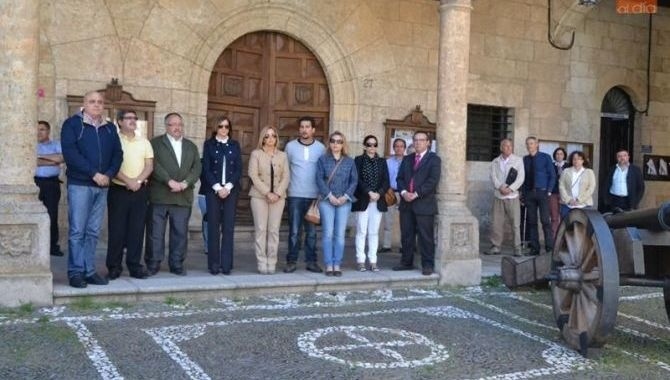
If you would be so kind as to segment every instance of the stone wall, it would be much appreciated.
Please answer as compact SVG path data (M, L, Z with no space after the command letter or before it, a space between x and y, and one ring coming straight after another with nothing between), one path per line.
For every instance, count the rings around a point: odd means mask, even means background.
M42 0L41 5L41 30L39 72L39 118L52 122L56 135L66 115L65 95L103 88L113 76L138 99L156 100L155 133L162 133L162 118L167 112L178 111L186 116L186 134L200 145L204 137L209 77L214 63L226 46L245 33L261 30L281 31L303 42L319 58L329 81L331 96L331 125L348 135L357 154L360 138L369 133L384 136L382 122L387 118L400 119L419 103L432 121L436 119L436 95L439 27L438 1L428 0L114 0ZM603 96L612 86L624 86L639 109L645 107L646 17L616 15L613 0L603 1L576 23L575 47L567 51L556 50L547 43L546 0L477 0L473 2L469 87L468 102L514 108L515 152L524 154L523 138L531 133L547 139L595 142L598 157L600 107ZM670 48L670 11L664 9L655 17L652 100L649 116L637 116L636 144L654 144L654 154L670 154ZM486 163L469 162L468 203L486 231L490 198ZM642 204L650 205L670 196L667 184L648 183L649 191ZM569 1L556 1L557 21Z
M585 12L575 25L575 42L572 49L565 51L552 48L547 40L547 2L543 0L476 0L472 15L469 102L514 108L515 153L525 155L524 138L529 135L535 135L542 139L587 142L594 143L595 171L601 170L598 166L600 131L600 109L605 93L616 85L624 88L631 97L637 109L644 109L646 99L646 56L648 15L620 15L615 12L614 0L601 1L598 6ZM635 120L635 164L642 165L640 149L641 144L653 144L653 154L670 155L670 11L663 7L654 18L652 45L651 105L648 116L637 114ZM475 215L479 216L481 229L486 233L489 221L490 185L487 175L488 166L479 162L469 162L468 203ZM656 205L662 200L670 199L670 187L667 182L647 182L647 192L641 207ZM557 23L570 1L554 1L554 19ZM558 43L566 44L565 38L561 38Z

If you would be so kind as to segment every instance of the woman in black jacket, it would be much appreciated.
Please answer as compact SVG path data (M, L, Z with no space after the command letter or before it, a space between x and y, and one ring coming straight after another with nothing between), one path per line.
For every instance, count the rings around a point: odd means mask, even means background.
M389 188L389 175L385 159L377 155L378 140L375 136L369 135L364 138L364 153L354 159L358 174L358 184L355 192L356 202L352 204L352 211L355 212L357 229L355 241L356 251L356 258L359 272L369 269L375 272L379 270L377 263L377 254L379 237L378 233L383 212L387 212L387 206L384 195ZM367 256L369 267L365 264L366 258L365 245L367 236Z
M240 190L240 182L242 171L242 157L239 143L231 138L232 126L231 122L227 117L223 117L217 124L216 134L211 138L205 141L203 149L203 184L206 201L208 237L208 270L213 276L222 273L229 276L233 265L233 241L236 206Z

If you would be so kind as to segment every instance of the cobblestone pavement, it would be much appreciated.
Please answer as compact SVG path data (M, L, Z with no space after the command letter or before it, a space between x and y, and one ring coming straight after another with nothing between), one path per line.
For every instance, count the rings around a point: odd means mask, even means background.
M71 305L37 309L27 306L17 309L0 311L0 379L414 379L576 379L666 379L670 377L670 330L661 293L652 289L623 287L617 327L604 349L591 351L588 360L564 345L553 320L548 290L530 290L511 292L501 287L475 287L464 289L412 289L363 292L320 293L190 302L183 299L168 298L162 303L121 304L117 303L100 304L87 297Z

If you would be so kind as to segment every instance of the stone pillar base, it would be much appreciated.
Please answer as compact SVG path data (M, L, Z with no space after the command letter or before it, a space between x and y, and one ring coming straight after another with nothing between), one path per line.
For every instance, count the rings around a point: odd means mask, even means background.
M37 198L37 187L28 185L0 185L0 290L0 305L14 307L23 304L31 303L37 306L49 305L53 303L53 290L49 251L50 237L50 221L45 207Z
M440 276L439 284L449 286L466 286L479 285L481 281L481 261L478 257L477 259L449 260L445 262L443 261L440 266Z
M15 307L30 303L36 306L45 306L53 304L52 280L53 282L52 273L19 274L12 275L6 274L0 275L0 289L4 289L0 294L0 305L8 307Z
M480 284L481 276L481 261L479 257L479 233L478 220L471 213L463 201L448 201L444 200L444 207L439 208L442 214L438 215L438 229L437 260L436 265L439 269L441 285L467 286Z

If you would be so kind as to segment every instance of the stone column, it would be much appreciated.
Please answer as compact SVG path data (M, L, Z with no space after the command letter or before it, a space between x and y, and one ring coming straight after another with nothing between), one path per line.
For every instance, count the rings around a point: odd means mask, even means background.
M440 272L440 283L447 285L475 285L480 283L481 271L481 261L479 257L479 236L478 221L466 207L466 154L467 89L469 69L471 0L440 0L440 27L437 108L437 132L438 152L442 159L442 174L438 193L439 212L438 219L437 266Z
M39 0L0 0L0 44L3 50L0 56L0 134L0 174L0 261L0 306L16 306L26 303L41 305L52 304L52 275L50 269L49 242L49 219L45 208L37 198L37 188L32 179L36 163L35 152L36 141L37 89L39 39Z

